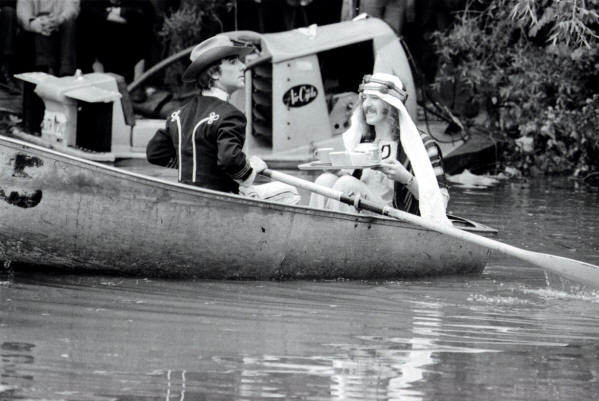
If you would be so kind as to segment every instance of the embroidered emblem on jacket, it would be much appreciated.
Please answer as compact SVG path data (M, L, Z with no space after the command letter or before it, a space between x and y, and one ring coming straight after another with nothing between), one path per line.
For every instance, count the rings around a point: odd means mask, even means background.
M207 122L207 124L211 125L216 121L218 120L220 116L214 112L211 112L206 122Z
M196 130L201 124L206 123L209 125L211 125L220 118L220 116L214 112L211 112L208 117L206 117L202 119L198 122L194 128L194 134Z
M170 117L171 117L171 121L173 122L177 120L178 119L179 119L180 114L181 110L176 110L178 111L173 112Z

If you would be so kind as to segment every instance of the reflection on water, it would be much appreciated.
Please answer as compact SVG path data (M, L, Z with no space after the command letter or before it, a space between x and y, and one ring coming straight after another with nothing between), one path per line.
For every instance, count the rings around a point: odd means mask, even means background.
M482 276L448 277L407 281L367 282L350 281L238 282L155 280L97 276L55 275L5 270L0 279L0 400L24 399L43 400L428 400L581 400L594 399L599 390L599 293L564 282L517 261L496 254ZM499 228L499 239L524 248L558 254L599 264L597 195L568 181L525 184L509 182L487 190L453 190L452 212Z
M34 359L31 353L31 349L35 346L34 344L15 342L3 342L0 346L0 358L2 362L2 369L1 373L2 381L0 384L0 394L3 398L13 395L19 388L31 386L33 381L32 375L23 374L21 366L34 363ZM10 382L11 384L4 384L4 382Z
M410 349L405 356L405 362L398 358L393 366L397 373L389 382L388 398L394 399L411 400L422 400L424 393L412 389L412 385L423 379L425 366L433 364L433 350L436 342L435 337L440 328L442 320L442 313L437 303L426 303L419 307L414 307L413 327L413 337L408 340Z

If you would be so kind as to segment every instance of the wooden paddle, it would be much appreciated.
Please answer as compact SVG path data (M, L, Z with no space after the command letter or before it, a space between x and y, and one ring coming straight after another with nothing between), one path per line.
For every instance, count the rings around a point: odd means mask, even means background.
M525 250L485 237L468 232L443 224L438 224L418 216L387 206L381 205L346 194L334 189L326 187L283 173L267 169L260 173L271 178L318 194L341 202L350 205L383 215L395 218L402 221L437 232L490 249L500 252L506 255L514 257L579 283L594 287L599 289L599 266L580 261L554 255Z

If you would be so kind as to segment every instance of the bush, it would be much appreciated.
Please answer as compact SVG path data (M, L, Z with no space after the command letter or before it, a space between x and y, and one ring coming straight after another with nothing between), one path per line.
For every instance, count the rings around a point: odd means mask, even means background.
M481 5L472 3L458 17L456 25L448 32L435 34L434 39L439 59L439 70L433 88L466 86L474 101L485 111L487 117L482 123L490 133L505 140L504 160L526 173L563 174L583 174L599 170L599 162L597 141L599 134L599 99L597 93L597 76L599 69L599 53L597 49L598 1L556 0L537 1L527 0L490 0L477 10L472 6ZM531 147L523 146L531 142Z
M219 16L219 11L230 7L230 0L184 0L179 9L167 17L165 19L162 29L159 33L169 56L196 44L209 37L215 34L224 31ZM165 78L165 82L171 89L176 90L180 88L181 84L181 77L189 62L188 58L172 65L167 71Z

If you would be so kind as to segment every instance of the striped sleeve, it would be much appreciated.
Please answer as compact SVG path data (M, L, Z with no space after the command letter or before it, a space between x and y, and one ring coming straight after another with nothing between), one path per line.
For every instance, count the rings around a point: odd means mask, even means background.
M434 171L436 177L439 185L442 189L443 187L447 188L447 182L445 176L443 165L442 155L440 149L438 145L430 135L421 132L421 137Z

